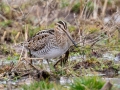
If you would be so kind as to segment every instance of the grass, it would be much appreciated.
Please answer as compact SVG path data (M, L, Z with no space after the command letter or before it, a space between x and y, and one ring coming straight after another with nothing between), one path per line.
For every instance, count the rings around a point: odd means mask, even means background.
M5 37L4 42L2 46L0 46L0 53L5 54L3 55L8 55L7 58L7 60L18 60L19 56L13 52L12 51L8 46L5 46L6 42L8 43L6 44L19 42L24 41L25 31L26 30L25 26L27 27L28 27L28 37L30 38L35 35L38 31L45 29L45 26L41 24L40 27L37 26L33 24L33 22L28 19L23 21L17 21L16 17L20 17L22 16L18 14L17 11L20 12L20 14L25 14L27 10L27 5L30 6L28 2L28 4L25 3L19 7L19 8L15 8L15 11L12 10L8 4L0 3L1 7L0 6L1 14L7 19L5 20L0 19L1 32L0 35L2 38L4 31L7 31L7 35L5 35ZM95 44L97 45L91 48L90 45L86 44L81 47L74 49L76 50L78 55L84 55L89 56L89 54L91 54L92 49L99 50L98 53L101 53L99 49L102 49L103 47L107 47L108 51L112 50L110 49L119 51L120 50L120 46L119 34L117 30L112 34L108 29L108 33L110 33L110 35L104 34L104 31L97 27L96 24L90 25L86 25L85 22L81 22L84 24L82 26L81 23L79 28L77 29L82 28L82 31L79 33L83 33L83 34L82 38L87 37L90 33L90 39L93 35L94 36L93 39L97 37L97 35L101 34L101 37L105 37L104 38ZM82 77L80 78L76 78L70 87L71 90L100 90L97 88L100 88L103 84L98 77ZM54 83L50 83L45 81L41 81L39 82L34 82L30 85L29 86L27 85L23 86L24 90L34 90L38 89L43 90L53 90L54 87L54 90L61 90L63 89L63 87ZM87 10L86 13L87 14L92 13L94 9L94 2L90 0L86 4L84 3L82 3L78 0L77 1L77 3L73 3L73 6L70 13L71 15L75 13L79 14L80 10L80 7L85 5ZM55 73L55 74L59 76L62 75L67 76L72 74L74 76L77 74L71 70L71 67L68 67L68 69L63 69ZM58 6L61 5L61 7L57 8L56 7L56 11L58 8L58 12L60 12L60 10L59 9L68 7L69 5L69 0L63 0L61 1L57 0L59 4ZM68 29L72 32L76 30L76 26L71 24ZM99 70L104 68L108 68L109 67L103 64L101 67L96 66L95 69ZM54 23L52 23L48 25L47 28L54 28ZM18 33L19 31L21 36L16 39ZM111 5L112 4L112 0L108 0L108 6L110 2ZM118 68L119 65L115 65L114 68ZM77 23L73 18L73 22L77 24ZM78 19L79 19L79 15L75 18ZM16 22L18 25L12 24ZM80 75L81 72L79 71L78 75ZM28 9L28 15L30 11ZM69 22L70 21L66 19L66 21L67 21ZM73 52L74 55L77 53ZM20 7L21 11L19 11L19 9ZM44 12L42 13L46 15ZM53 22L55 22L54 19ZM19 24L21 26L18 26ZM84 70L83 70L84 72L86 71ZM60 17L56 18L57 19ZM85 0L81 0L83 1ZM118 1L120 0L116 0ZM25 25L23 24L25 23ZM7 41L6 39L7 37ZM61 87L62 89L60 89ZM108 28L109 30L109 27ZM8 35L9 34L11 35ZM76 35L77 37L77 34ZM72 64L73 66L73 63ZM82 73L83 75L83 72Z
M79 13L80 9L80 3L79 2L77 3L73 6L71 11L76 12L74 13Z
M36 82L29 84L31 85L25 85L21 88L23 88L23 90L59 90L57 89L62 90L66 90L68 89L64 87L53 82L41 81L37 82Z
M69 5L68 1L64 0L61 0L61 7L64 8L68 6Z
M28 86L29 85L24 85L23 88L23 90L38 90L36 89L41 90L49 90L53 88L53 83L49 83L44 81L39 81L41 82L36 82L32 83Z
M105 83L101 78L94 76L90 77L87 77L75 78L74 81L70 86L70 90L100 90L104 84Z
M8 55L6 59L7 60L13 60L11 61L19 60L19 57L21 57L17 54L13 56Z
M104 84L105 82L99 77L94 77L96 76L90 77L84 76L86 77L83 77L75 78L73 83L67 86L69 88L66 88L53 82L42 81L38 82L31 83L30 85L24 85L23 88L22 86L23 90L100 90Z
M1 22L0 21L0 26L3 27L8 27L10 24L11 26L12 20L6 20Z

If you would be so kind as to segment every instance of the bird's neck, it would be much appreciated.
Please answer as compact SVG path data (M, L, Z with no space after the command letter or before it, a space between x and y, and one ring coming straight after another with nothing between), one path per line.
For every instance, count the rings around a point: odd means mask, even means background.
M71 40L69 39L65 32L63 32L55 31L56 35L55 33L56 37L56 40L59 46L65 48L63 47L65 43L66 44L67 44L71 46L72 44ZM67 34L71 35L69 33ZM70 37L71 37L72 36L70 36Z
M60 30L55 30L56 39L59 40L63 39L62 38L63 35L64 37L64 33L59 31Z

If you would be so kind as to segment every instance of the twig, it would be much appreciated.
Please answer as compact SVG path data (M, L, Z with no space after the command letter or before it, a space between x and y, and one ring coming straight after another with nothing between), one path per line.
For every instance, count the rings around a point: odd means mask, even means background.
M18 61L16 66L14 66L12 70L14 71L15 70L17 66L19 66L21 59L24 49L24 43L23 45L22 52L21 53Z
M21 60L24 59L31 60L35 59L36 60L43 60L43 58L30 58L22 57Z
M38 71L40 70L38 69L33 65L29 62L28 63L28 58L24 58L25 61L34 69ZM29 59L31 59L30 57Z
M19 36L20 36L20 32L19 31L15 37L15 45L16 43L16 42Z
M105 13L105 12L107 5L108 0L105 0L102 12L102 17L104 17Z
M113 86L110 82L109 80L108 82L106 82L102 88L102 89L99 90L111 90L112 86Z
M1 41L4 42L5 37L7 33L7 31L4 31L2 38L1 36Z
M1 13L0 16L4 21L8 19L5 17L4 17Z
M97 19L98 15L97 16L98 11L98 7L97 0L94 0L94 4L93 17L95 19Z

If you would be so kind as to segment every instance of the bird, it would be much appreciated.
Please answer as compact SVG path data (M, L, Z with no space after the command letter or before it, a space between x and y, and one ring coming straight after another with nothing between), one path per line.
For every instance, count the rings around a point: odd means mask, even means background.
M69 31L68 32L67 23L64 21L58 21L57 23L56 21L54 28L52 29L41 30L28 40L27 41L24 45L27 50L29 50L30 54L34 56L39 58L43 58L47 60L48 64L49 62L49 60L54 58L59 57L66 53L68 53L68 48L69 50L70 46L74 45L77 46L75 42L72 38Z

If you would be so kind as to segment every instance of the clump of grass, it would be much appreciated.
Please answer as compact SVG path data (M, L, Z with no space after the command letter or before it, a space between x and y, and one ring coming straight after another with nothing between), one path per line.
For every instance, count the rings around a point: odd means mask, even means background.
M71 12L78 13L80 12L80 5L81 7L82 3L78 2L72 7ZM86 5L87 10L88 9L87 13L88 11L92 12L94 8L94 5L92 1L88 1Z
M77 3L72 7L71 12L79 13L80 11L80 3Z
M89 10L93 11L94 7L94 3L92 1L88 1L87 6L88 10Z
M0 26L5 27L6 27L12 24L12 20L6 20L1 22L0 21Z
M36 82L32 83L28 86L29 85L24 85L23 88L23 90L52 90L53 86L53 83L51 83L44 81L39 81L41 82Z
M74 81L70 86L70 90L100 90L105 83L101 78L94 76L90 76L92 77L87 77L75 78Z
M10 14L11 10L9 6L7 4L3 3L1 4L1 8L0 8L4 13L5 14Z
M68 90L68 89L64 87L53 82L41 81L39 82L34 82L29 85L25 85L21 88L23 88L23 90Z

